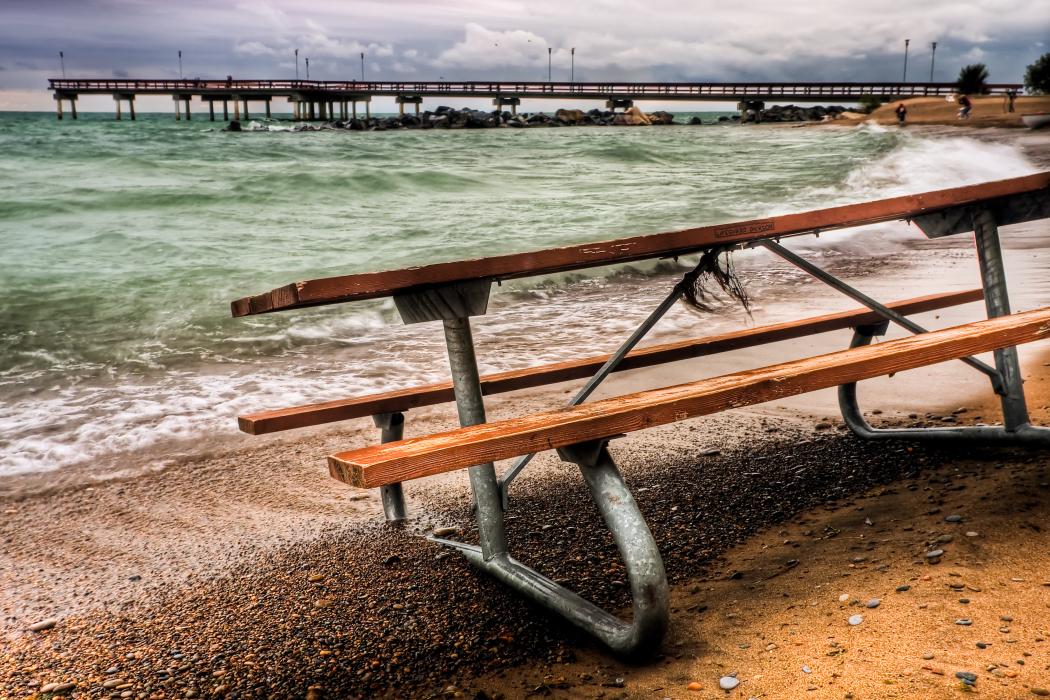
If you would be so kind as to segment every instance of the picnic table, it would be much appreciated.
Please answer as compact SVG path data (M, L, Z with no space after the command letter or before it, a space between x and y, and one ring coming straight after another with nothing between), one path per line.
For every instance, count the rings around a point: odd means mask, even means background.
M637 657L655 653L668 625L668 587L659 548L622 477L608 446L612 439L631 432L828 387L837 387L844 422L856 435L868 439L1000 441L1050 447L1050 429L1031 425L1026 406L1016 345L1050 337L1050 306L1011 315L997 227L1050 217L1050 172L1029 176L781 216L521 253L297 282L232 302L234 317L391 296L404 323L442 321L452 381L310 405L257 412L238 418L244 432L263 434L371 415L380 431L380 444L328 456L332 477L357 488L380 488L387 519L407 518L402 484L407 480L467 468L476 507L480 546L433 536L431 540L461 552L471 563L579 626L621 655ZM741 331L641 348L636 346L670 308L688 293L687 276L677 282L644 322L611 354L486 376L479 375L469 318L486 314L492 282L656 258L680 257L701 252L719 254L759 245L858 302L862 308ZM512 558L504 526L510 485L535 453L555 449L563 460L576 464L623 558L633 600L633 617L627 623ZM930 238L973 232L982 288L881 303L780 244L781 239L896 220L912 221ZM1003 407L1003 425L876 430L866 422L857 402L856 382L949 360L961 360L987 376ZM587 403L588 396L612 372L656 365L841 329L854 329L849 347L837 352ZM483 396L590 377L567 407L487 423ZM448 401L457 403L460 429L404 439L405 412ZM930 332L907 316L984 299L988 319ZM884 334L892 322L914 335L872 346L871 338ZM493 463L514 457L518 460L500 476ZM992 366L974 356L992 350Z

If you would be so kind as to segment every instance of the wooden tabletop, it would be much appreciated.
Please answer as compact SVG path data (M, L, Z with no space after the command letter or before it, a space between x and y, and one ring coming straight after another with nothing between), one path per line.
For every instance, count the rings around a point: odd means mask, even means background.
M1050 171L1022 177L800 213L647 235L469 260L440 263L387 271L338 276L292 283L255 296L245 297L231 303L233 317L391 296L413 290L483 279L501 280L541 275L648 259L684 255L716 245L744 243L765 238L790 236L908 218L952 207L1042 190L1050 190Z

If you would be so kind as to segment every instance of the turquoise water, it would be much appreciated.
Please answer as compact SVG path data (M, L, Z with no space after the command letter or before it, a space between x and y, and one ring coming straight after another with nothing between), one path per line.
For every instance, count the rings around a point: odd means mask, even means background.
M88 462L103 471L194 449L207 437L230 435L238 412L400 386L445 376L440 336L428 325L400 329L391 303L382 301L241 319L229 318L229 301L298 279L406 266L685 227L1018 175L1036 170L1017 150L962 137L930 139L878 128L762 128L733 126L442 131L228 133L207 121L175 122L170 115L140 115L138 122L115 122L106 114L57 123L51 114L0 114L0 474L55 469ZM492 305L507 312L482 320L483 369L500 369L604 351L635 320L614 309L643 305L662 294L664 268L515 282L497 293ZM568 332L598 312L610 318L601 328Z

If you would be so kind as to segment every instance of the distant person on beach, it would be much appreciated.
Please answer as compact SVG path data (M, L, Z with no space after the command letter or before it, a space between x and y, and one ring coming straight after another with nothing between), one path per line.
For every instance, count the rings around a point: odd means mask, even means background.
M972 103L968 96L964 95L959 97L958 102L960 109L958 115L958 119L969 119L970 113L972 109Z
M900 103L896 108L895 113L897 118L898 124L902 126L905 125L907 114L907 109L904 103Z
M1011 113L1015 112L1015 101L1017 94L1016 90L1008 89L1004 95L1004 112Z

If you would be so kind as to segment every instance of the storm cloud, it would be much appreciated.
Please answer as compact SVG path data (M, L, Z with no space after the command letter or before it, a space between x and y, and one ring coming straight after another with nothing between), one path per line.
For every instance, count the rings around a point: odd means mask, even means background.
M904 38L911 39L909 80L929 79L930 42L938 41L936 80L951 81L964 63L979 61L988 64L993 82L1019 82L1025 66L1048 49L1050 14L1027 0L893 2L882 0L864 2L756 0L747 3L650 0L528 0L448 0L441 3L401 0L355 2L270 0L229 3L188 0L173 4L142 0L5 0L0 11L0 64L9 67L0 78L0 107L4 92L40 92L40 105L47 105L46 78L60 76L59 51L64 51L66 75L88 77L121 76L178 77L177 51L182 50L184 76L291 77L296 70L294 49L299 49L301 77L309 57L311 79L359 78L363 52L367 79L488 79L546 80L549 47L555 80L569 78L570 49L574 48L576 80L900 80Z

